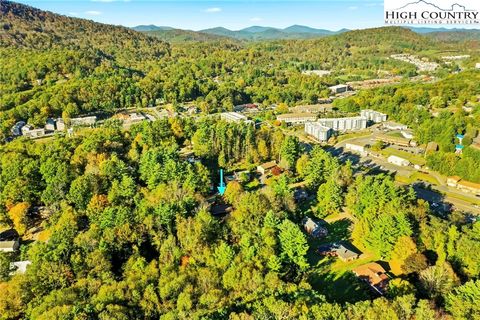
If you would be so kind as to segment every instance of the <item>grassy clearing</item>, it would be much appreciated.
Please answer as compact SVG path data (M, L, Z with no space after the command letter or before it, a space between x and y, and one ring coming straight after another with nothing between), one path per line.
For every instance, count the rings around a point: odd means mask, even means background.
M403 184L411 184L417 181L423 181L433 185L441 185L441 184L437 179L437 178L427 173L419 172L414 172L409 176L405 176L397 174L395 177L395 181L396 181Z
M460 194L447 191L445 193L447 197L455 198L472 204L479 205L480 205L480 199L477 200L467 196L464 196Z

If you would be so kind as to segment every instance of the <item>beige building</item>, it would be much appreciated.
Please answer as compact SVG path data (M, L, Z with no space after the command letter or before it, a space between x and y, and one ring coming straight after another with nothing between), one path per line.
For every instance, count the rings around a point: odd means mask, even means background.
M280 121L284 122L288 124L303 124L307 122L311 122L315 121L317 117L315 114L307 113L292 113L288 114L284 114L277 116L277 120Z

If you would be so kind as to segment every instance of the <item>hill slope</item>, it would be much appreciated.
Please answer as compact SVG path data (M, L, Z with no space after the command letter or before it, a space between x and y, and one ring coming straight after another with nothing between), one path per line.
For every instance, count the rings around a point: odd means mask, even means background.
M150 59L160 57L168 52L168 45L158 39L134 31L128 28L117 26L106 25L87 20L68 17L37 9L21 4L0 0L0 24L2 31L0 35L0 48L9 46L34 49L69 48L73 49L84 48L91 48L100 50L107 55L113 55L125 62L136 60L140 57Z

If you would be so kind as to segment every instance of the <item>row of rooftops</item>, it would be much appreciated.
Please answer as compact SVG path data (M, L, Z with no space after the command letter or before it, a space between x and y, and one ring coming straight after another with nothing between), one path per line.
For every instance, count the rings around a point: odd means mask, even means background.
M46 121L44 128L34 128L34 126L23 121L18 121L11 129L13 136L26 136L32 138L44 136L48 132L61 131L65 131L66 127L64 120L61 118L54 119L49 117ZM87 117L71 118L70 122L72 126L87 126L94 125L97 120L97 116L91 116Z

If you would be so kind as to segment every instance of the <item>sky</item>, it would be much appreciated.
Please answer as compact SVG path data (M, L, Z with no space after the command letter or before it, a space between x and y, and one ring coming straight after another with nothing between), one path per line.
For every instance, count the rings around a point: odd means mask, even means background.
M221 26L234 30L238 30L253 25L258 25L282 28L297 24L323 29L338 30L343 28L354 29L383 26L383 1L373 0L269 0L260 1L236 0L211 1L201 0L182 0L178 1L154 0L14 0L37 8L75 17L90 19L99 22L118 25L123 25L128 27L152 24L159 26L167 26L184 29L197 30Z

